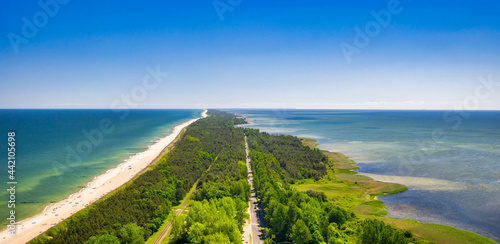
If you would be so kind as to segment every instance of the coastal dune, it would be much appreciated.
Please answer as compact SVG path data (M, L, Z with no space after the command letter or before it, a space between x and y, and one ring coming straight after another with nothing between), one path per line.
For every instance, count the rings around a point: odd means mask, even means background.
M117 166L96 177L93 181L89 182L87 186L76 193L72 194L67 198L63 200L49 205L40 213L32 217L23 220L17 223L15 236L9 235L9 228L3 229L0 233L0 243L25 243L29 241L65 219L71 216L129 181L146 168L159 156L166 147L170 145L183 129L199 119L197 118L176 126L171 134L161 139L146 150L136 154ZM203 118L207 116L207 109L200 114Z

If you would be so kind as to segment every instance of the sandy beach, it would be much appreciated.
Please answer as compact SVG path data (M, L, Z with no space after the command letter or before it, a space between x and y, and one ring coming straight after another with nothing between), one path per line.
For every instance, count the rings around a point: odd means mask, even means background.
M63 200L49 205L40 213L32 217L23 220L17 223L17 231L15 237L8 234L9 228L3 229L0 233L0 243L25 243L44 232L51 227L55 225L91 204L129 181L144 169L149 166L162 151L180 134L183 129L200 118L193 119L180 125L176 126L171 134L161 139L146 150L136 154L117 166L96 177L77 193L72 194L67 198ZM201 113L202 118L207 116L206 110Z

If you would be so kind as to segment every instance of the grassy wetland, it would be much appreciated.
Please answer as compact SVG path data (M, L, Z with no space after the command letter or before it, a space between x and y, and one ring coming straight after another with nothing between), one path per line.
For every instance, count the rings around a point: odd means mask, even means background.
M385 217L388 213L386 207L382 201L377 199L378 196L400 193L408 189L405 185L394 183L377 181L369 177L363 175L359 175L355 170L359 169L355 162L345 155L341 153L322 150L320 151L329 158L328 173L319 180L311 179L297 180L293 186L300 191L307 191L311 190L325 193L327 197L337 205L354 212L362 218L381 220L388 224L394 225L399 228L411 230L415 236L420 237L428 243L443 243L447 244L458 243L497 243L494 241L475 233L440 224L428 223L424 223L409 219L401 219ZM303 144L312 148L317 148L318 144L316 140L307 138L300 138Z

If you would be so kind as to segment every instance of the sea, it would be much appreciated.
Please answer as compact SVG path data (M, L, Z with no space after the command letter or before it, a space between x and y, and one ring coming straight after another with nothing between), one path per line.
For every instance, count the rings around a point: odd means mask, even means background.
M15 210L15 217L17 221L36 215L52 202L61 200L78 191L97 176L116 166L137 153L145 150L160 139L172 133L175 126L179 125L192 119L200 117L201 110L95 110L79 109L71 110L57 109L51 110L11 109L5 110L0 110L0 173L0 183L5 189L0 192L0 223L3 228L7 225L11 210ZM15 133L15 166L13 174L8 166L8 135L11 131ZM11 186L15 186L14 202L9 202L13 198L8 190ZM15 202L15 206L8 206Z
M231 109L230 111L247 118L251 124L247 126L274 134L285 134L316 139L320 149L343 153L349 156L360 165L359 173L367 175L375 179L401 183L408 186L408 190L402 193L380 197L387 207L390 217L414 219L418 221L444 224L480 234L500 242L500 111L403 111L381 110L306 110L284 109L251 110L246 109Z

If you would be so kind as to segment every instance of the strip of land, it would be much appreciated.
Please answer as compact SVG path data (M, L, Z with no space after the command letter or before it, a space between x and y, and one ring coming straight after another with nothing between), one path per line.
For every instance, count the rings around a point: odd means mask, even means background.
M169 221L160 232L158 236L156 236L156 237L152 243L155 244L161 244L166 237L167 237L173 223L173 221ZM187 206L187 205L193 194L196 189L196 185L195 183L192 190L191 188L191 190L187 196L180 205L175 211L175 215L177 216L181 214Z
M379 181L373 179L365 175L361 175L354 171L359 169L355 162L345 155L341 153L332 152L321 150L331 161L327 175L317 181L313 179L308 179L297 182L294 186L297 190L306 191L310 190L323 192L338 205L355 212L364 218L369 218L378 219L402 229L407 229L412 230L413 234L426 240L430 243L443 243L447 244L462 243L468 243L472 244L483 243L496 243L495 241L475 233L440 224L428 223L424 223L408 219L400 219L385 217L388 213L383 202L377 199L377 196L399 193L408 189L405 185L391 182ZM316 140L305 138L300 138L303 144L313 148L317 148L318 144Z
M249 199L249 207L248 212L250 216L250 221L244 226L243 233L245 237L243 243L247 243L258 244L262 243L265 239L264 235L260 230L266 226L263 226L263 218L261 218L262 212L260 208L257 203L255 190L253 184L253 176L251 168L247 137L245 134L245 140L246 162L248 174L248 180L250 184L251 188L251 196Z
M132 239L140 242L147 238L147 243L241 243L260 243L263 238L271 238L279 242L307 243L311 242L372 243L387 243L388 238L401 243L427 244L432 243L496 243L476 234L445 226L383 217L387 214L383 202L376 199L377 196L405 191L406 185L376 181L366 176L359 175L352 169L357 169L355 163L343 154L318 150L316 141L282 135L278 136L252 129L233 128L244 121L225 112L210 111L210 116L190 126L176 140L175 148L157 162L143 169L145 173L114 191L88 208L69 218L36 239L32 243L82 243L88 240L118 239L129 244L131 233L140 233ZM262 233L262 227L269 227L265 229L266 237ZM256 192L259 200L259 206L256 205ZM174 203L180 205L172 209ZM250 201L250 210L246 203ZM250 215L250 221L244 226ZM265 216L266 222L260 221Z
M148 166L154 162L164 154L166 149L183 130L186 127L195 122L197 119L193 119L180 125L176 126L171 134L161 139L146 150L135 155L116 167L97 177L84 188L78 192L61 201L51 204L41 213L17 223L17 231L15 236L9 235L7 228L0 232L0 243L25 243L44 232L48 229L74 214L128 182L144 171ZM201 114L203 118L207 116L206 110Z

